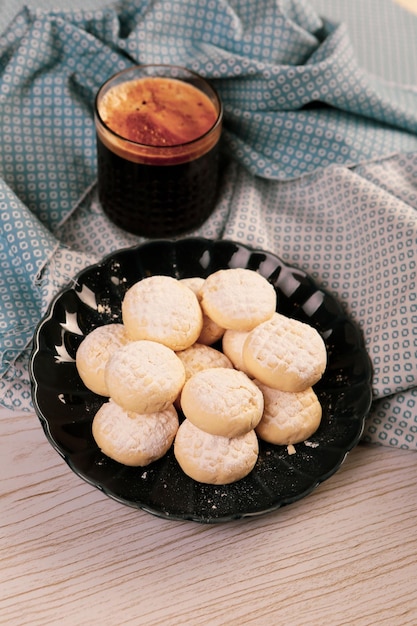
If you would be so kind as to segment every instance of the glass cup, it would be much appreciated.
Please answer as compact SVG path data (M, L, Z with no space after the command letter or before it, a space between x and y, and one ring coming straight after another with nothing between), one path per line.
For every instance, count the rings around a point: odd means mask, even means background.
M105 82L98 91L95 102L95 121L97 141L98 189L99 199L105 213L114 223L129 232L149 238L174 236L198 227L208 218L214 208L217 195L219 171L219 144L221 135L223 108L215 89L203 78L185 68L166 65L142 65L121 71Z

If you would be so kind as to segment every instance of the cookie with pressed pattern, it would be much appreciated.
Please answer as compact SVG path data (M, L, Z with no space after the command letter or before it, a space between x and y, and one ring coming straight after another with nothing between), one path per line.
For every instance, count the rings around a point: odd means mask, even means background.
M276 312L269 320L259 325L248 334L243 346L243 359L245 367L252 377L271 387L286 391L300 391L312 386L319 381L323 374L327 363L327 353L323 339L316 329L309 325Z
M211 434L203 431L186 419L180 426L177 432L174 443L174 455L182 470L192 479L203 483L220 485L233 483L247 476L255 466L259 453L259 444L254 429L238 437L230 438Z

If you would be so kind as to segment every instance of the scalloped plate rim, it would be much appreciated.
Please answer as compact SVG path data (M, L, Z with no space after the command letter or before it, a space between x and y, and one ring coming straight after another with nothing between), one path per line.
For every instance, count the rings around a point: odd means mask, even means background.
M91 263L77 273L69 284L59 290L49 303L41 319L38 323L34 333L29 369L33 406L42 426L45 435L50 444L77 476L88 484L96 488L108 497L121 504L146 512L163 519L175 521L188 521L215 524L239 520L245 518L253 519L262 515L271 513L283 507L294 503L312 493L320 485L336 473L345 461L350 451L357 446L363 433L367 414L371 406L372 401L371 376L368 376L368 383L366 387L367 397L363 399L366 406L355 436L343 449L337 448L340 453L338 460L325 474L316 477L305 490L292 496L284 497L268 508L252 511L239 511L234 514L228 514L222 517L211 517L188 513L172 513L152 507L148 503L129 500L100 484L75 466L71 459L71 455L67 454L52 435L48 418L44 414L38 403L39 384L34 372L34 365L36 357L40 351L39 338L45 323L53 318L54 308L64 294L73 291L78 282L93 269L101 270L115 257L124 253L134 253L145 246L170 245L176 246L184 241L193 241L213 247L218 244L233 245L246 250L251 254L258 253L266 254L274 258L285 267L296 271L302 276L306 278L321 292L328 295L336 302L335 298L324 288L318 286L315 280L311 278L307 272L284 261L276 254L248 244L226 239L213 240L202 237L186 237L177 239L159 239L146 241L112 251L104 256L96 263Z

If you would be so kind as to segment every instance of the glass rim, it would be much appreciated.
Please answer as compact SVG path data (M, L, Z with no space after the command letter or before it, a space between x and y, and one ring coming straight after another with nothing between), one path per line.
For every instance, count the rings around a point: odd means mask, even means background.
M113 137L127 144L150 151L154 150L159 152L162 149L175 151L201 142L218 129L222 122L223 116L223 103L215 87L211 84L210 80L187 67L173 64L138 64L119 71L112 75L101 84L97 91L94 101L94 115L96 119L106 132L110 133ZM128 73L137 70L148 68L157 68L176 69L187 73L196 79L203 81L209 88L212 92L218 105L218 112L216 120L210 128L204 133L198 137L187 142L169 145L163 144L146 144L129 139L118 133L108 126L101 116L99 111L98 102L103 90L108 86L110 82ZM171 78L175 80L181 80L181 76L161 76L155 75L155 77L166 78Z

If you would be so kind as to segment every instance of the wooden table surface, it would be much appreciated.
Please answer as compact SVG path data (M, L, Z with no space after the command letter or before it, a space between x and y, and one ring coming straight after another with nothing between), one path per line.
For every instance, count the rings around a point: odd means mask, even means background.
M405 626L417 624L417 456L415 452L361 444L351 452L338 472L301 501L264 516L217 525L163 520L113 501L75 475L47 441L36 415L0 411L0 524L0 623L10 626L85 625L213 626L254 624L259 625Z

